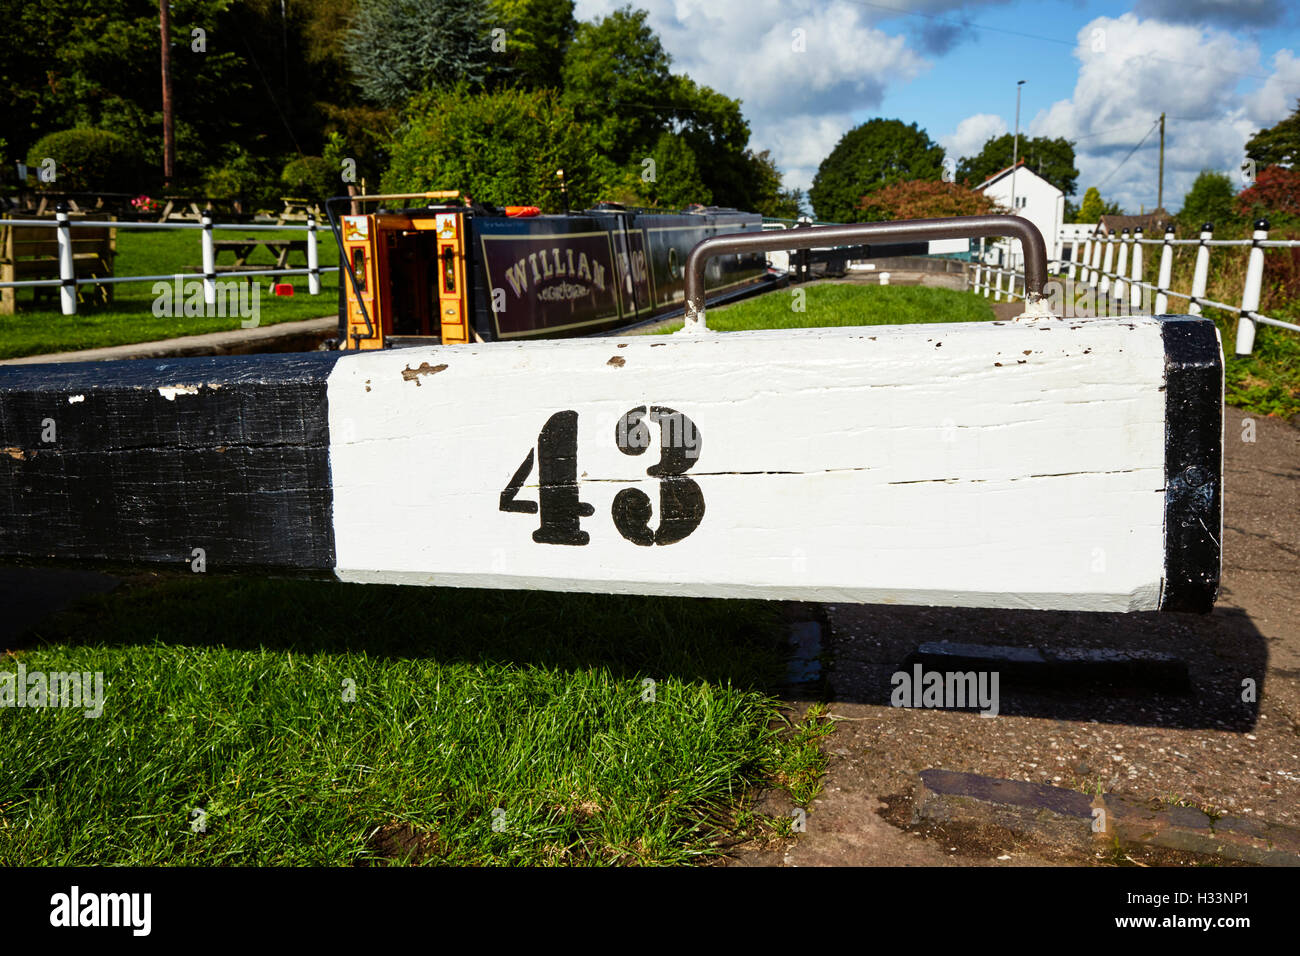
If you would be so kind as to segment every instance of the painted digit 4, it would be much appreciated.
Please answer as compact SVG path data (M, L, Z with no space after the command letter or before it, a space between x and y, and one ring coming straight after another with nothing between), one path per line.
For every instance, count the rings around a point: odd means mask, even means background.
M577 432L578 412L566 409L552 415L539 433L537 451L540 462L539 502L517 500L516 496L533 469L535 452L531 449L505 489L501 492L499 511L541 514L540 527L532 533L536 543L582 546L589 543L589 534L580 529L580 519L594 514L594 506L580 501L577 479Z
M614 498L611 513L616 528L625 539L640 546L667 545L684 539L700 525L706 509L701 487L685 473L700 455L700 432L692 420L682 413L664 406L649 406L648 419L660 428L660 458L645 470L648 476L659 479L659 523L656 529L649 528L653 511L650 497L638 488L624 488ZM499 496L499 511L540 515L540 524L532 539L541 544L588 545L590 536L580 528L580 519L594 514L593 506L580 500L577 476L577 411L567 410L554 413L539 432L535 458L532 448ZM643 454L651 442L645 405L626 412L616 424L615 439L619 451L632 456ZM517 496L537 462L539 470L539 501L519 500Z

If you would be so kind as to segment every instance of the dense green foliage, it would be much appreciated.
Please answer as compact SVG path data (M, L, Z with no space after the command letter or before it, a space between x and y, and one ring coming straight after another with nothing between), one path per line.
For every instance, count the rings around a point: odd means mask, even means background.
M1022 135L1019 140L1018 161L1023 161L1025 167L1041 176L1068 196L1075 194L1079 172L1076 167L1073 143L1064 138L1028 137ZM956 179L972 187L977 186L990 176L1012 165L1015 146L1012 133L988 139L977 156L964 158L957 164Z
M171 49L177 161L177 186L198 188L211 170L228 162L231 148L263 157L274 174L291 155L318 153L328 128L342 128L336 116L361 102L348 77L339 38L357 0L264 0L171 0ZM162 130L158 3L141 0L0 0L0 21L5 23L5 42L0 45L0 125L14 155L22 158L44 134L72 127L102 128L127 138L142 158L141 172L156 183L161 182ZM12 182L13 170L2 171Z
M1232 182L1226 174L1210 170L1201 170L1184 199L1178 219L1186 229L1197 229L1202 223L1209 222L1221 225L1235 217L1235 193Z
M41 183L43 187L60 191L101 190L123 192L135 190L143 183L139 163L140 158L133 144L124 137L106 130L84 128L55 132L43 137L32 146L26 159L33 174L50 160L54 161L52 181Z
M1097 187L1089 187L1086 192L1074 216L1072 221L1076 223L1097 223L1103 215L1117 215L1122 214L1122 209L1116 201L1104 201Z
M809 198L818 219L843 222L860 221L864 215L860 208L863 197L892 183L904 180L941 180L944 149L930 140L926 132L915 124L908 125L898 120L876 118L846 132L831 153L820 165L809 192Z
M488 71L491 39L487 26L488 12L487 0L361 0L358 11L345 36L343 45L356 83L366 98L384 108L398 108L418 94L459 82L482 83Z
M423 94L410 105L408 122L392 149L392 163L381 184L384 192L405 192L453 188L467 192L474 200L498 205L535 203L549 210L560 210L564 202L557 170L564 170L569 205L580 208L598 199L600 183L593 173L594 150L585 130L576 122L572 112L554 91L544 89L532 92L509 88L490 93L472 93L463 85L447 91Z
M303 157L292 160L286 164L281 174L281 183L291 196L317 200L340 194L343 190L339 166L322 157Z
M302 193L337 194L352 182L373 192L381 179L412 181L411 144L428 133L427 103L453 94L467 112L496 118L510 91L539 95L530 101L548 117L561 103L584 146L541 176L549 157L503 146L492 175L506 178L512 200L563 208L555 170L566 169L573 208L599 198L664 208L711 202L783 216L799 215L801 195L785 189L770 155L749 149L750 131L739 102L677 73L645 13L628 8L579 24L571 0L285 0L170 0L177 165L171 184L161 182L162 124L157 5L139 0L53 0L37 8L20 0L0 0L8 32L0 51L0 118L6 158L25 158L40 136L70 127L101 129L125 137L138 159L125 166L151 196L189 192L242 200L247 210L277 207L280 195ZM455 180L465 171L461 165L419 176ZM338 174L345 159L356 176L344 182ZM547 187L529 195L515 190L544 181ZM0 181L14 179L12 161L0 170ZM393 149L401 144L405 156L394 164Z

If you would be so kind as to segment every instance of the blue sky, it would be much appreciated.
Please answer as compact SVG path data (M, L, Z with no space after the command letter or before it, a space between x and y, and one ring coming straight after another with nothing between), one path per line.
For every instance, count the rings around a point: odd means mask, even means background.
M1300 11L1279 0L1139 0L1135 2L942 0L640 0L679 70L744 102L754 148L771 150L790 185L807 188L818 164L847 129L877 115L918 123L954 157L975 153L988 137L1013 128L1017 80L1024 79L1021 132L1075 139L1080 190L1099 183L1104 196L1134 211L1155 205L1158 135L1120 165L1163 109L1167 114L1165 206L1176 211L1198 170L1211 167L1237 176L1245 142L1254 131L1286 117L1300 98ZM577 0L577 16L588 19L621 5L620 0Z

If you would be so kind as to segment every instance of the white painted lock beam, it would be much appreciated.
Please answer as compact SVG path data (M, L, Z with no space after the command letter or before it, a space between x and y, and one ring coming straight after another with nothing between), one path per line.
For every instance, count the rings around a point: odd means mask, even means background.
M0 368L0 558L184 564L202 547L209 573L255 568L284 572L331 572L346 581L696 596L1106 611L1209 610L1217 589L1221 542L1222 353L1212 322L1186 317L1067 321L1037 317L1019 321L564 340L301 355Z

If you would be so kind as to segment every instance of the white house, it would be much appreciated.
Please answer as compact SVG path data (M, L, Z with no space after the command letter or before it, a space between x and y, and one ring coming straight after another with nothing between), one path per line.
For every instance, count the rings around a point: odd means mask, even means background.
M1064 219L1065 196L1062 191L1024 165L1022 158L1014 167L1007 167L987 179L975 188L985 193L1013 214L1029 220L1040 230L1046 244L1049 258L1060 258L1060 234ZM1018 243L1004 242L994 245L994 250L1000 250L1003 264L1017 269L1023 265ZM992 255L986 253L986 259L993 262L998 253L994 251ZM1014 186L1014 204L1012 196Z

